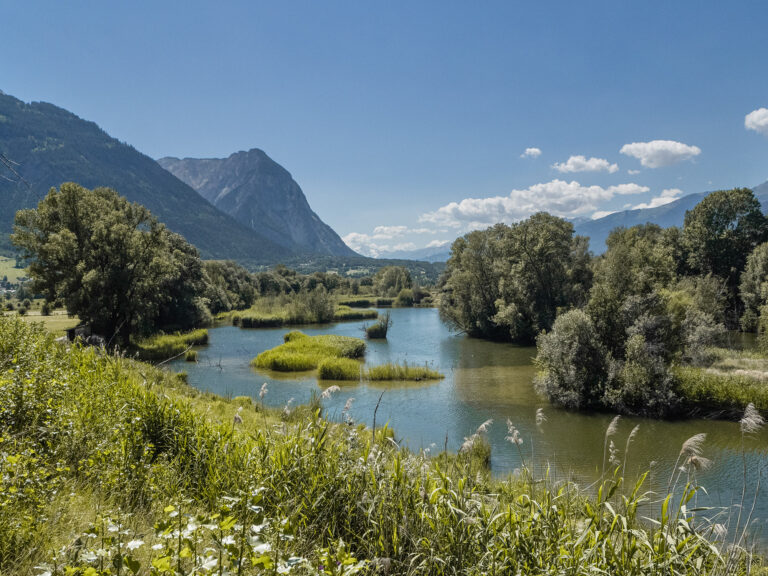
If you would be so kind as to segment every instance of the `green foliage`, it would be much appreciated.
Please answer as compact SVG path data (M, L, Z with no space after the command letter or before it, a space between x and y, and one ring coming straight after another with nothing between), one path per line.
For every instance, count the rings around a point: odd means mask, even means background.
M198 329L190 332L167 334L160 333L148 338L137 340L133 342L131 348L136 351L139 357L143 360L149 360L153 361L166 360L182 353L190 347L194 346L207 345L209 336L207 329ZM190 351L194 352L196 360L196 352Z
M185 361L190 362L197 362L198 358L198 352L195 350L188 350L185 354Z
M361 363L356 360L346 358L330 357L322 360L318 365L318 379L323 380L350 381L358 381L361 377Z
M104 574L260 574L267 573L338 574L343 573L436 574L596 573L641 576L654 566L679 576L745 575L756 563L740 546L719 548L707 539L708 530L687 504L694 493L689 487L657 508L639 484L623 488L620 478L608 479L588 495L573 484L559 484L527 474L504 481L493 480L469 458L443 455L434 460L396 448L381 434L343 424L334 425L298 408L286 420L249 402L229 401L195 392L159 370L76 346L60 347L39 329L11 319L0 319L0 556L0 571L11 575L48 571L54 576ZM641 518L656 516L653 526Z
M395 305L399 307L412 307L414 304L414 292L412 289L404 288L399 292L395 301Z
M366 346L363 340L356 338L334 335L327 335L299 337L297 331L287 334L284 344L261 353L252 361L253 365L259 368L285 372L314 370L325 358L342 358L355 359L363 357Z
M727 280L728 286L735 290L750 253L760 244L768 240L768 219L763 215L759 201L754 196L751 190L744 188L712 192L691 210L686 212L683 234L683 239L688 252L688 262L692 269L702 274L711 273Z
M426 365L421 366L417 365L411 365L406 362L400 363L389 363L370 367L365 372L365 376L368 380L375 381L408 381L439 380L444 378L444 375Z
M740 417L749 403L753 403L757 409L763 412L768 411L768 385L764 378L757 378L748 371L736 371L730 372L691 366L677 366L673 368L675 392L684 402L689 413L711 414L715 413L732 417Z
M472 336L510 340L521 343L532 343L539 332L550 328L559 309L583 304L591 281L586 239L574 236L572 223L540 212L522 222L509 226L499 224L483 231L472 232L454 242L443 280L440 306L441 316L456 328Z
M35 290L43 294L48 301L63 300L69 313L79 316L82 321L91 325L93 331L118 343L126 344L131 335L144 335L160 328L187 329L210 319L200 296L203 288L202 266L196 250L179 236L171 233L152 216L146 208L129 202L110 189L100 188L92 191L71 183L64 183L59 190L52 189L37 209L19 211L13 240L32 261L29 267Z
M365 328L366 337L370 339L386 339L387 337L388 331L393 322L389 310L386 313L380 316L377 322Z
M581 310L573 310L561 315L557 318L551 332L540 335L537 341L538 349L536 363L542 370L536 380L536 387L554 403L569 408L592 408L601 406L608 381L610 357L600 340L591 318Z
M334 314L334 321L344 321L365 320L375 318L379 315L375 310L369 309L353 309L349 307L342 306L338 306Z
M744 312L741 319L741 328L746 331L753 332L757 330L761 307L768 303L768 242L757 246L748 256L745 268L740 278L739 294L744 308Z
M377 271L373 279L373 285L374 293L380 296L389 297L395 297L404 289L411 288L412 282L410 271L404 267L400 266L385 266Z
M250 307L259 295L259 285L254 277L246 269L231 261L204 261L204 267L206 282L206 288L205 295L208 300L211 313L216 314L233 310L240 310Z

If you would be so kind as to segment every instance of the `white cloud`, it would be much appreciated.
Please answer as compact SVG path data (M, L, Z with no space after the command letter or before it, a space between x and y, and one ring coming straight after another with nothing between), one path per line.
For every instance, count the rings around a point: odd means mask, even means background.
M684 194L682 190L675 188L663 190L659 196L652 198L649 202L638 204L631 208L635 209L655 208L672 202Z
M768 136L768 108L760 108L751 112L745 116L745 125L746 129L755 131L767 136Z
M566 163L555 163L551 167L562 173L587 172L594 172L605 171L609 173L613 173L617 172L619 168L616 163L611 164L607 159L591 157L588 159L582 155L570 156Z
M535 158L539 157L542 153L541 149L534 147L530 147L525 150L523 154L520 155L521 158Z
M669 166L693 158L701 153L701 149L696 146L692 146L679 142L668 140L655 140L648 142L637 142L625 145L620 149L620 153L639 159L643 167L654 168Z
M637 170L629 169L627 171L629 175L636 175L641 173L641 170Z
M411 250L416 248L415 244L409 241L393 243L389 241L402 238L403 236L410 235L437 234L438 230L430 228L411 228L399 224L398 226L376 226L371 234L354 232L348 234L341 239L351 248L366 256L376 257L382 253L403 250Z
M451 241L443 240L434 240L429 242L426 246L428 248L447 246L451 244Z
M419 221L454 227L478 228L499 222L508 222L520 220L540 211L546 211L554 215L564 217L573 217L594 212L600 203L607 201L618 195L626 195L648 192L650 188L632 183L623 184L606 188L598 186L583 186L575 181L567 182L556 179L549 182L536 184L524 190L512 190L509 195L486 198L468 198L442 206L438 210L421 215Z
M592 214L591 219L594 220L613 214L616 211L597 211Z

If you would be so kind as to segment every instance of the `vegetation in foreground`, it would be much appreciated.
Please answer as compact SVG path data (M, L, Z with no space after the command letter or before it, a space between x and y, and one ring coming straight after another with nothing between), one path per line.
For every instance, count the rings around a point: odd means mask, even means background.
M397 449L385 429L374 434L351 423L333 424L322 420L316 407L266 411L248 399L227 400L193 391L165 372L93 349L59 346L40 328L9 319L0 319L0 569L3 573L98 574L344 574L367 573L410 574L639 574L698 575L757 573L757 562L739 546L723 545L723 527L695 517L689 508L674 506L675 499L664 498L654 523L642 524L639 509L657 508L641 485L624 487L619 477L607 477L593 498L571 484L554 484L545 476L536 479L525 465L521 476L502 482L492 480L466 445L457 456L442 455L434 459ZM683 467L690 467L702 444L689 441L680 454ZM464 445L478 443L490 423L484 423ZM685 487L682 502L694 497L693 487ZM521 441L509 423L510 443Z

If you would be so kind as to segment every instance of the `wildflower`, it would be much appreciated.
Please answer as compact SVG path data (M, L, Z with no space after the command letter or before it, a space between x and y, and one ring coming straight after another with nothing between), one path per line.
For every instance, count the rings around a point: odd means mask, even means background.
M129 541L126 545L126 548L131 551L135 550L142 546L145 543L141 540L135 539L137 540L133 540Z
M740 426L742 434L752 434L758 432L763 427L765 420L763 417L755 407L753 403L750 402L746 408L743 416L740 421Z

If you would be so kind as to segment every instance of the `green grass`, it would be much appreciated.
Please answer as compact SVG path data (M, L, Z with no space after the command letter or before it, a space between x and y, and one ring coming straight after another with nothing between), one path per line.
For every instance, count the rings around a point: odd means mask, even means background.
M208 343L208 331L205 329L198 329L187 333L159 334L144 339L138 340L132 343L132 348L142 360L156 361L169 359L182 353L190 347L204 345Z
M15 259L2 256L0 256L0 280L3 276L7 276L9 282L13 283L17 283L19 277L23 277L26 276L26 269L15 268Z
M285 372L294 372L314 370L324 360L328 358L348 358L353 359L363 357L366 346L363 339L334 335L307 336L293 330L284 336L284 344L261 353L252 361L253 365L259 368Z
M325 380L348 381L356 381L360 379L362 366L360 362L356 360L345 358L325 358L318 364L318 380Z
M725 371L716 369L687 366L678 366L673 369L675 380L675 391L682 401L686 412L710 415L721 413L727 416L740 417L750 402L763 413L768 412L768 374L759 378L754 374L740 370Z
M80 324L78 317L70 317L65 313L57 312L48 316L41 316L39 312L30 311L25 315L20 317L24 322L31 323L39 323L49 332L57 336L61 336L65 334L67 330Z
M365 377L369 380L374 381L410 381L437 380L445 378L443 374L426 366L414 365L410 365L406 362L401 364L395 363L389 363L368 368L365 373Z
M334 321L344 321L363 320L377 318L378 314L376 310L368 309L354 309L347 306L338 306L334 315Z
M691 495L689 490L662 504L649 501L642 485L624 486L619 478L609 476L591 497L572 483L555 484L548 475L534 478L529 472L499 482L469 452L431 457L395 448L388 428L371 431L355 425L327 423L312 409L266 410L246 397L229 400L191 389L170 373L125 358L106 356L91 348L58 346L42 328L0 317L0 574L104 575L127 574L377 574L503 575L508 574L595 574L703 576L761 574L761 558L748 556L743 549L710 542L708 524L674 503ZM656 524L644 523L642 516L655 517Z

